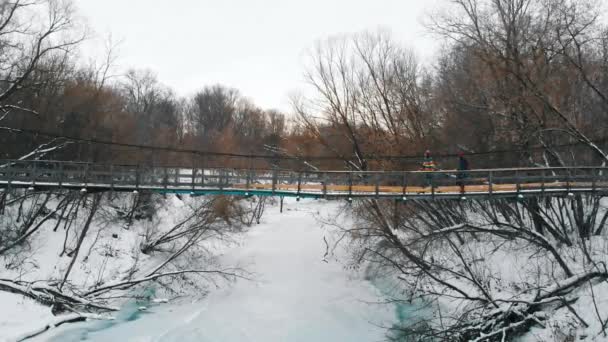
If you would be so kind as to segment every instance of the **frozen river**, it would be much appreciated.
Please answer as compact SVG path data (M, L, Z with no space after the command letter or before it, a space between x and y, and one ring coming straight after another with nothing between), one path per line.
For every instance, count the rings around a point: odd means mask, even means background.
M286 210L281 215L275 206L269 208L265 214L263 223L252 228L247 234L241 246L230 249L222 258L227 265L240 264L256 274L254 281L240 280L233 285L214 290L205 298L195 303L159 306L133 320L120 320L115 324L94 322L73 325L44 336L41 340L64 341L210 341L214 342L273 341L378 341L385 340L386 328L396 321L395 308L390 305L376 303L383 300L378 290L359 275L345 269L338 261L322 261L325 248L323 237L326 233L316 218L317 212L326 215L337 208L337 204L320 201L286 201Z

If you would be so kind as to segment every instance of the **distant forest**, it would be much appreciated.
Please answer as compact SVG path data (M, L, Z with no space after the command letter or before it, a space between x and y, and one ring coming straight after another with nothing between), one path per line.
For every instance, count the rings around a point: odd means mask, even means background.
M96 63L83 64L77 56L88 34L70 1L41 0L34 3L13 0L0 3L0 158L74 160L101 163L153 165L358 169L415 169L424 150L430 149L443 169L454 168L458 151L465 151L474 167L601 165L608 160L604 151L608 145L608 28L602 22L598 1L536 0L447 0L445 11L427 19L428 29L445 42L436 60L422 64L414 51L398 44L389 32L379 31L336 36L317 42L311 50L303 75L312 91L290 98L294 108L288 113L262 108L235 89L221 85L204 85L192 97L180 97L157 78L153 70L132 69L123 75L112 75L116 58L112 44ZM249 158L205 153L228 153L269 158ZM165 148L143 148L133 145Z

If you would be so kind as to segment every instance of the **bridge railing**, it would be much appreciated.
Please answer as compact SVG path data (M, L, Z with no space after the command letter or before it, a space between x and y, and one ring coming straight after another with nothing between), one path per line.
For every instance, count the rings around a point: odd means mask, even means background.
M337 194L346 196L367 195L404 195L420 193L433 195L443 193L503 193L567 191L592 191L608 189L608 167L571 167L492 169L459 171L447 170L429 172L417 171L312 171L199 168L167 167L156 167L132 165L107 165L81 162L0 160L0 186L48 186L97 187L119 189L151 188L156 189L225 189L256 190L277 193L287 191L299 193L311 193L320 195Z

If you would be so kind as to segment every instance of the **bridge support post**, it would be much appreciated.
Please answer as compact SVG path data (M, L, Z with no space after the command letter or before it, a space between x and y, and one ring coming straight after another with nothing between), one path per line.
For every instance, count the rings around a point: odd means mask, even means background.
M61 162L59 163L58 164L59 168L58 173L58 184L59 188L62 188L63 180L63 163Z
M596 191L596 178L597 170L596 168L592 168L591 171L592 192L593 193L597 192Z
M298 181L297 186L296 201L299 201L300 197L301 188L302 176L302 172L298 172Z
M136 167L135 172L136 186L136 190L140 189L139 188L140 176L140 168L139 163Z
M435 175L432 174L431 177L430 181L431 187L431 194L433 200L435 197ZM432 170L431 172L433 172Z
M10 192L11 188L12 179L13 175L13 172L11 172L11 169L13 165L14 164L9 161L6 173L5 173L7 177L8 181L7 182L7 191Z
M394 207L393 208L393 229L396 230L399 224L399 203L398 199L395 199L393 202Z
M407 189L407 172L405 172L403 173L402 182L402 200L404 200L406 199Z
M277 179L277 171L275 167L272 172L272 192L273 196L275 194Z
M352 172L349 172L349 179L348 198L351 199L352 199L352 195L353 181Z
M541 173L541 195L544 195L545 191L545 170L542 170Z
M89 163L87 163L85 164L84 177L84 188L87 188L88 184L89 174Z
M488 173L488 191L490 198L493 194L493 173L494 172L490 171Z
M112 193L114 190L114 166L112 163L110 166L110 187ZM112 196L113 198L113 193Z
M248 194L251 187L251 183L253 182L254 161L253 156L253 151L251 148L249 152L248 165L248 166L246 182L247 195Z
M195 165L192 166L191 177L191 191L194 192L195 188L195 182L197 169L196 169Z
M223 182L225 173L224 173L225 171L220 169L219 172L218 180L219 188L220 192L223 192L224 184Z
M37 162L35 161L33 161L32 182L32 187L35 187L36 183L37 171Z
M326 173L322 173L322 179L323 191L322 189L323 194L323 198L326 198L327 194L327 175Z
M516 191L519 199L520 192L521 190L520 177L518 169L517 171L516 169L515 173Z
M381 174L375 174L374 180L375 182L375 196L377 200L379 197L379 175Z
M460 170L458 170L456 174L457 180L458 178L457 185L459 186L460 190L461 199L467 198L465 196L466 188L466 184L464 174L464 172Z

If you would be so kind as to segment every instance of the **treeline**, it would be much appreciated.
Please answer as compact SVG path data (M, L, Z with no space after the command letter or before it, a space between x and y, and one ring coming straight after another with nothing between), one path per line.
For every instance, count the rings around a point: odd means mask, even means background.
M315 97L296 99L296 110L309 129L329 148L337 148L355 168L401 168L404 160L375 160L369 156L375 154L421 154L426 149L454 154L460 151L477 154L473 156L473 166L598 165L608 160L605 153L608 122L608 29L602 24L600 4L596 1L540 0L453 0L445 3L445 8L428 19L428 29L444 40L444 45L432 67L423 67L414 52L402 46L384 32L335 37L319 43L312 52L306 78L317 90ZM326 122L330 122L335 133L328 133ZM446 167L453 166L453 160L443 160ZM498 150L505 152L483 154ZM323 121L317 120L320 112Z
M71 2L38 1L34 7L30 2L16 1L3 2L0 6L0 92L6 93L0 97L1 120L3 129L0 134L1 158L19 158L23 156L96 162L190 165L195 162L203 162L201 155L128 147L120 144L164 147L192 150L256 154L265 153L265 146L276 146L287 131L286 117L281 111L261 109L234 89L219 85L205 86L191 97L181 98L160 82L152 70L131 70L118 78L110 76L115 56L110 48L102 63L84 66L78 62L77 53L84 38L83 23L77 22ZM19 32L31 20L39 23ZM113 142L119 144L102 144L98 142Z
M330 38L317 44L311 52L305 78L313 90L310 96L292 98L294 114L260 108L236 90L222 85L204 86L193 97L180 98L149 70L133 70L117 78L110 76L114 57L110 48L102 64L84 66L75 58L85 33L70 2L42 1L33 6L17 0L0 3L0 135L0 158L47 158L109 163L257 167L384 169L416 169L418 158L388 158L396 155L421 156L426 149L443 154L469 153L473 167L540 165L600 164L608 159L603 151L608 123L608 32L600 20L600 9L596 2L556 0L458 0L447 3L446 9L429 19L429 29L447 41L435 62L422 66L415 53L399 44L387 32L367 33ZM273 158L241 158L169 151L173 149L269 156ZM454 158L438 158L442 168L453 168ZM138 148L128 145L171 147L165 150ZM122 144L99 144L100 140Z
M95 82L93 73L88 70L75 70L73 74L66 74L60 84L55 83L51 87L26 89L20 92L23 97L18 103L40 114L22 113L7 116L3 122L6 126L25 130L2 133L3 153L5 158L15 158L28 153L49 140L49 135L43 134L82 138L48 154L57 159L99 162L154 164L191 165L195 156L190 154L99 143L99 141L133 145L164 147L191 150L261 154L265 145L276 145L287 130L284 113L259 108L239 94L237 90L217 85L205 87L191 98L178 98L171 90L160 83L151 71L130 70L123 81L110 85L98 86ZM37 135L32 132L44 132Z

